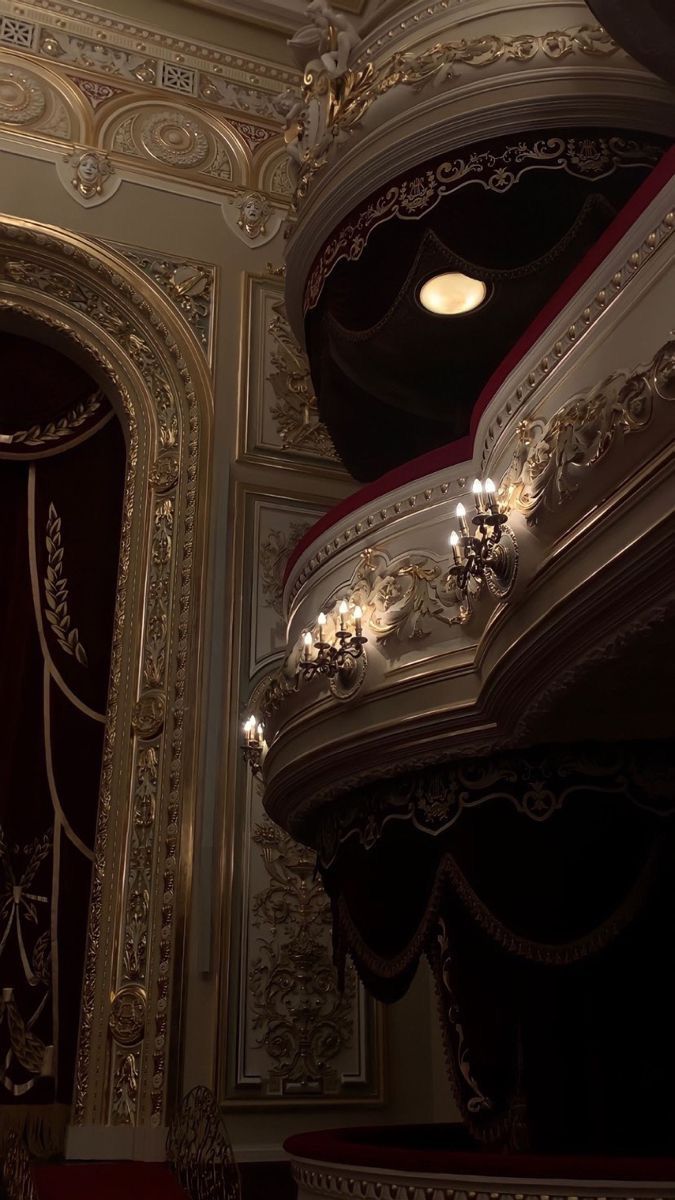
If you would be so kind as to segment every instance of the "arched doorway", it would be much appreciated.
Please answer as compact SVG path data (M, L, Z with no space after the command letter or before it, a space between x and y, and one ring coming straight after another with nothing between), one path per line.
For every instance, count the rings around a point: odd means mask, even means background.
M163 1125L177 1077L184 922L189 888L195 781L195 750L199 711L199 668L205 589L194 585L203 576L207 525L212 404L211 382L202 350L170 301L121 256L88 239L47 226L6 218L0 225L0 327L16 338L31 338L73 363L105 395L126 442L126 472L120 506L119 562L110 636L109 670L74 1087L73 1121L82 1125ZM62 541L51 556L65 549L57 505L47 501L45 539L61 532Z

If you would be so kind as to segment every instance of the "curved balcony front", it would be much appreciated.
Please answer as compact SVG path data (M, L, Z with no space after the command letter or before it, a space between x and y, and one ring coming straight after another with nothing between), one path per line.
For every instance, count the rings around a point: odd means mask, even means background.
M507 7L495 0L414 0L382 17L362 37L343 17L329 33L320 22L315 40L309 27L298 39L308 47L304 95L290 110L287 139L297 174L297 215L287 253L287 297L289 314L297 335L302 337L303 313L314 302L322 262L352 231L354 244L364 231L354 220L363 201L384 211L395 207L403 218L414 219L442 196L447 179L429 177L429 164L439 156L450 156L448 167L470 169L466 148L530 131L576 130L583 144L583 129L628 130L673 136L673 89L635 60L603 29L583 0L521 0ZM398 177L418 171L417 188L401 190ZM591 162L586 164L590 177L598 173ZM437 194L425 198L423 184Z
M288 656L283 669L254 697L266 728L265 803L272 817L296 835L311 842L321 807L370 781L455 757L555 738L609 737L630 725L635 736L659 732L659 705L634 706L619 685L603 706L564 704L565 688L615 645L662 617L672 591L672 569L666 549L671 530L673 395L672 280L672 151L508 357L475 406L471 436L415 461L361 491L315 526L295 553L287 574ZM493 478L508 519L503 538L510 558L507 574L459 598L447 573L453 562L447 536L457 525L457 503L474 513L473 478ZM348 602L347 627L353 632L354 605L361 606L365 653L348 676L300 678L305 634L329 644L337 638L342 600ZM322 636L316 631L319 612L328 617ZM657 669L649 687L664 685ZM364 427L361 437L378 436Z

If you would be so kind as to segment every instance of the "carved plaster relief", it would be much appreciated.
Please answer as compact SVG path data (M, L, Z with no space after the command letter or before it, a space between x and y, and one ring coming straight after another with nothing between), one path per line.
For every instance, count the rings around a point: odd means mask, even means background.
M360 1003L359 986L354 969L348 971L344 993L339 991L332 959L330 905L319 878L315 878L315 854L292 839L265 816L258 783L249 777L246 837L249 860L247 924L240 995L238 1087L254 1087L259 1098L299 1101L342 1099L350 1092L372 1091L375 1080L367 1078L369 1028L366 1013L373 1006Z
M93 207L106 202L116 193L122 181L109 159L106 155L90 149L74 149L72 153L57 161L56 168L58 176L65 189L79 203L85 207Z
M272 241L280 230L283 219L282 213L274 210L265 196L258 192L249 192L233 200L224 200L222 207L223 215L230 230L246 245L252 248L258 248Z
M245 441L240 453L250 460L280 462L326 471L344 473L327 429L319 420L318 408L307 360L289 327L283 297L283 277L270 274L267 278L248 277L247 282L248 339L245 345L247 380Z
M219 108L260 117L278 127L280 122L275 103L277 96L286 89L299 83L298 73L281 67L270 69L269 64L210 46L193 43L187 48L185 42L162 31L136 25L100 10L53 2L47 7L39 3L22 5L21 17L15 16L10 0L0 0L0 43L68 67L82 69L168 92L200 97Z
M288 559L296 544L316 520L325 512L325 508L313 505L289 504L256 500L252 515L253 525L253 543L256 548L256 568L254 572L251 605L251 624L253 632L249 673L251 679L273 659L286 653L286 627L282 608L283 576Z
M58 138L73 137L73 129L71 117L62 98L46 79L11 60L0 63L0 124L21 132L40 132Z
M241 175L234 165L234 153L222 134L191 110L175 107L162 107L146 104L135 105L114 117L102 131L103 144L119 154L139 158L143 158L177 173L184 171L213 177L225 181L233 181Z
M237 754L231 778L237 851L234 856L233 894L241 896L240 915L230 928L226 954L233 967L221 1029L221 1100L232 1104L300 1105L371 1102L381 1095L381 1061L376 1006L366 998L353 972L348 972L344 992L340 992L332 962L330 904L314 871L314 856L266 818L260 787ZM238 726L255 680L260 680L256 693L265 687L264 667L280 663L286 628L282 618L282 578L287 557L297 539L323 509L308 505L304 498L244 491L237 535L236 569L244 579L253 577L253 596L239 607L237 644L255 649L249 661L240 659L233 717Z
M212 362L214 331L214 312L216 267L189 259L177 260L143 249L115 243L116 249L145 273L151 281L161 288L165 295L170 299L189 326L200 344L208 360Z

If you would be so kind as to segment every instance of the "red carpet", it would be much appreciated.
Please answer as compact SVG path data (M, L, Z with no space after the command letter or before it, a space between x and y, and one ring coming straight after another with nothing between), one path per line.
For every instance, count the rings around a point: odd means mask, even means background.
M185 1200L186 1195L167 1166L161 1163L117 1162L113 1163L73 1163L32 1167L32 1173L39 1200Z

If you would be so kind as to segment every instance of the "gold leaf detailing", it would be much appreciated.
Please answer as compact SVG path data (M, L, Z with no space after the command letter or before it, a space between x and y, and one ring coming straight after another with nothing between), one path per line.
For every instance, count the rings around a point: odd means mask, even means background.
M500 490L525 514L530 524L537 524L544 512L557 509L578 492L587 471L605 458L618 437L628 435L646 428L652 420L655 397L671 401L675 398L675 339L661 347L647 366L614 372L586 393L574 397L565 403L548 422L521 422L511 465L501 482Z
M142 1039L144 1031L146 1018L146 991L138 985L130 984L119 989L112 998L109 1020L109 1028L112 1035L117 1044L123 1047L130 1047L138 1044Z
M138 1098L139 1070L139 1061L136 1053L130 1052L119 1059L114 1079L112 1101L112 1116L115 1124L135 1124Z
M166 451L159 455L155 461L149 473L149 483L160 494L172 490L178 482L179 470L179 455L174 451Z
M319 419L318 406L311 378L309 364L289 326L285 305L282 299L273 305L274 317L269 326L268 331L273 341L271 361L274 371L267 377L278 401L270 408L284 450L339 462L338 456L327 428Z
M453 580L448 578L445 566L427 557L417 557L414 561L405 555L391 560L382 552L370 548L363 553L352 580L352 599L363 608L364 621L379 644L384 646L392 638L402 641L424 639L431 633L430 621L437 621L448 626L465 623L469 616Z
M75 627L71 627L71 620L68 609L68 581L63 572L63 554L61 528L61 519L58 515L53 503L49 504L46 532L46 543L48 554L47 574L44 579L46 606L44 615L63 651L72 656L83 666L87 666L88 662L85 650L79 638L79 630Z
M35 425L25 430L18 431L8 436L6 440L11 444L22 445L32 448L36 448L46 445L52 445L69 437L73 431L81 426L101 407L102 399L101 391L97 391L87 399L74 406L60 420L42 425Z
M506 61L529 62L540 54L551 61L559 61L573 55L598 58L613 55L620 48L601 26L584 25L541 35L526 34L515 36L484 35L473 39L435 44L417 56L400 51L379 68L369 61L363 68L349 68L336 77L312 64L305 73L303 97L304 107L287 130L286 139L299 167L295 203L304 198L316 173L326 165L332 148L342 143L359 125L374 102L396 87L407 86L419 91L433 81L437 83L453 77L457 66L482 68ZM310 105L322 109L321 130L316 141L303 150L302 136L311 123L308 119Z
M133 816L128 855L128 892L126 904L123 961L124 978L128 985L137 985L146 977L150 899L152 894L152 868L159 779L159 758L157 746L150 746L141 750L138 756ZM119 1025L114 1012L111 1018Z
M132 724L134 732L141 738L147 739L157 736L163 727L165 714L165 699L162 693L146 692L138 700L133 711Z

